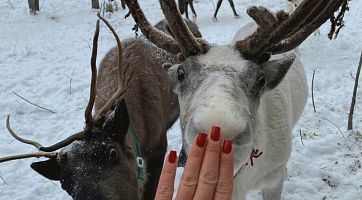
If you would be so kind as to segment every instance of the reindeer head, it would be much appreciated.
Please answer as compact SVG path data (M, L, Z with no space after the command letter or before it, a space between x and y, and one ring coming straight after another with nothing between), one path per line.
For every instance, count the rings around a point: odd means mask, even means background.
M255 131L256 117L260 99L265 92L274 88L281 81L291 65L295 57L294 54L290 54L278 60L271 61L261 64L257 64L251 61L245 59L231 46L211 46L207 54L188 57L184 62L172 66L168 69L169 77L174 86L174 92L178 94L180 106L180 115L181 127L184 135L185 145L192 144L193 139L198 132L208 132L210 127L214 125L220 126L222 130L222 137L233 139L234 144L244 152L244 159L248 157L248 152L251 152L253 141L253 135ZM185 146L187 150L191 146Z
M130 126L128 113L125 100L122 97L123 91L119 89L99 112L95 118L92 117L92 111L95 99L95 91L97 72L96 65L97 49L97 45L99 33L99 21L98 19L93 41L92 60L91 58L92 77L89 102L85 111L85 126L84 130L69 137L49 147L44 147L39 143L19 137L10 127L9 116L7 119L7 128L14 138L24 143L30 144L36 147L40 151L33 153L0 158L0 163L10 160L33 157L45 157L49 160L31 163L31 167L40 174L51 180L60 181L62 188L68 192L75 200L103 199L114 200L138 199L142 192L139 188L143 187L139 183L139 178L142 184L144 176L139 156L136 137ZM116 38L120 55L122 51L122 47L119 39L114 30L104 18L97 15L104 21L114 34ZM119 56L119 64L122 63L122 56ZM115 108L110 112L111 106ZM62 149L58 152L54 152L60 149Z
M121 100L117 105L114 111L106 118L99 118L94 125L83 139L74 143L70 146L61 150L56 156L45 161L35 162L30 165L33 169L50 180L60 181L62 188L67 191L69 195L76 199L82 200L85 199L137 199L138 189L136 152L132 143L127 136L129 125L128 115L125 101ZM45 147L39 149L45 151L49 151ZM49 149L52 150L55 148L51 147Z
M180 64L163 64L168 71L170 80L179 99L180 107L181 128L183 134L184 144L188 150L194 138L199 131L207 131L213 124L221 127L223 137L232 138L234 143L240 148L242 153L238 159L244 160L248 158L253 147L253 139L255 131L257 110L261 99L264 93L274 88L280 83L295 59L295 55L289 51L295 48L328 19L342 4L343 0L324 1L304 0L291 16L282 11L275 14L263 7L250 7L247 12L254 20L258 26L257 30L249 36L230 45L211 45L199 38L194 37L183 21L174 0L160 0L160 4L175 39L162 35L150 26L138 5L137 1L126 0L132 15L146 37L161 48L179 55ZM280 54L277 59L268 60L275 54Z

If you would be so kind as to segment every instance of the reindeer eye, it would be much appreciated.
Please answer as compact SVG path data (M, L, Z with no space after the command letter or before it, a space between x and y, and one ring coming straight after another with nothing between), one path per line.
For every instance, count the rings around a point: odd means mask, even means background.
M185 73L183 69L178 69L177 72L177 77L180 82L182 82L185 78Z
M115 160L119 157L118 156L117 152L115 148L112 148L109 152L109 158L113 160Z
M264 88L266 84L266 80L264 76L263 76L259 78L258 84L259 88Z

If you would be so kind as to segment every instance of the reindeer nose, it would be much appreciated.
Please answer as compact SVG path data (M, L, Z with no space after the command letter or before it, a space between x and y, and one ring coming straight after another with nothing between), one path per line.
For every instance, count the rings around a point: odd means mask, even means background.
M221 137L222 139L229 138L227 139L232 139L246 133L248 129L247 121L241 117L237 117L229 113L222 114L222 113L215 111L211 111L207 112L200 112L194 116L193 121L194 125L198 132L199 131L208 132L211 128L213 126L217 126L221 128Z

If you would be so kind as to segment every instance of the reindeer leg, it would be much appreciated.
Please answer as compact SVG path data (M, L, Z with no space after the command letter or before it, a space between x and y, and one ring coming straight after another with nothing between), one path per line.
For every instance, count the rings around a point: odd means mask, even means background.
M154 200L157 189L158 184L162 169L165 155L167 147L167 142L165 138L162 143L153 151L149 155L145 156L147 157L147 166L146 164L147 169L148 179L146 183L145 184L145 189L143 193L143 200Z
M185 13L185 0L178 0L178 5L180 13L183 14Z
M235 18L239 18L240 17L237 13L235 9L234 2L233 4L233 0L229 0L229 3L233 11Z
M189 1L185 0L185 14L187 19L189 19L188 12L188 2Z
M126 6L124 0L121 0L121 5L123 9L126 9Z
M263 200L280 200L281 198L282 191L283 187L284 177L284 173L280 178L280 179L279 183L275 186L271 188L263 188L262 190L262 194Z
M214 14L214 20L217 21L217 14L219 9L221 5L223 0L218 0L216 10Z
M193 19L196 19L197 15L194 8L193 4L193 0L187 0L190 6L191 10L193 14Z

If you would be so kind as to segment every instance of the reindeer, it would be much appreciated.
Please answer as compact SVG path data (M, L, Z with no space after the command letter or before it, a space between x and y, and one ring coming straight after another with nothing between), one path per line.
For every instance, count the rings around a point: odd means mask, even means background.
M166 132L179 116L179 106L176 94L172 93L171 88L166 71L162 68L162 64L166 62L174 63L177 56L154 45L143 37L126 39L121 42L114 30L104 18L98 15L100 19L104 21L114 34L118 46L110 50L101 62L98 77L96 67L97 45L99 30L99 19L94 37L91 63L92 77L89 102L85 111L85 129L49 147L45 147L37 142L20 138L10 127L9 116L6 121L7 128L15 139L34 146L40 151L33 153L0 158L0 163L10 160L33 157L45 157L50 159L43 161L33 162L30 167L50 180L60 181L62 188L75 200L101 199L114 200L153 199L157 186L167 145ZM196 25L188 20L187 22L196 35L201 37ZM156 25L167 33L167 23L163 20ZM92 118L92 108L95 103L96 116ZM158 30L152 35L165 34Z
M197 15L193 5L193 0L178 0L179 11L183 14L185 13L187 19L188 17L189 19L188 12L188 5L190 5L191 10L193 14L193 18L195 18L196 20ZM216 9L213 16L215 21L217 21L217 14L219 9L221 5L223 0L218 0ZM235 18L239 18L240 17L237 13L235 9L235 8L233 0L228 0L234 14Z
M168 70L169 78L174 91L178 96L180 107L180 120L182 133L183 145L188 153L193 140L198 132L207 132L211 126L216 125L221 127L221 137L232 139L235 158L233 199L245 200L247 190L261 188L263 200L277 200L281 199L283 184L286 173L286 165L291 152L292 138L292 129L303 111L308 94L304 69L300 61L297 47L315 30L331 17L336 10L341 6L344 0L304 0L290 16L282 10L274 14L264 7L249 7L247 13L255 22L242 27L236 34L232 43L227 45L210 45L204 40L193 37L183 21L176 4L173 0L160 0L161 7L175 37L167 46L178 46L179 64L164 63L164 68ZM147 26L147 21L136 0L125 0L132 14L144 34L154 29ZM212 185L217 181L218 174L207 174L200 179ZM180 180L187 184L194 184L198 177L185 177Z
M193 14L193 18L195 18L196 20L197 15L193 5L193 0L178 0L178 4L180 13L183 14L185 13L187 19L188 17L189 19L188 12L188 5L190 5L191 10ZM287 10L288 12L292 12L300 3L303 0L288 0L288 6ZM219 10L223 0L218 0L217 4L216 9L213 16L214 20L217 21L217 14ZM231 8L233 12L235 18L239 18L240 17L237 13L235 8L233 0L228 0Z

